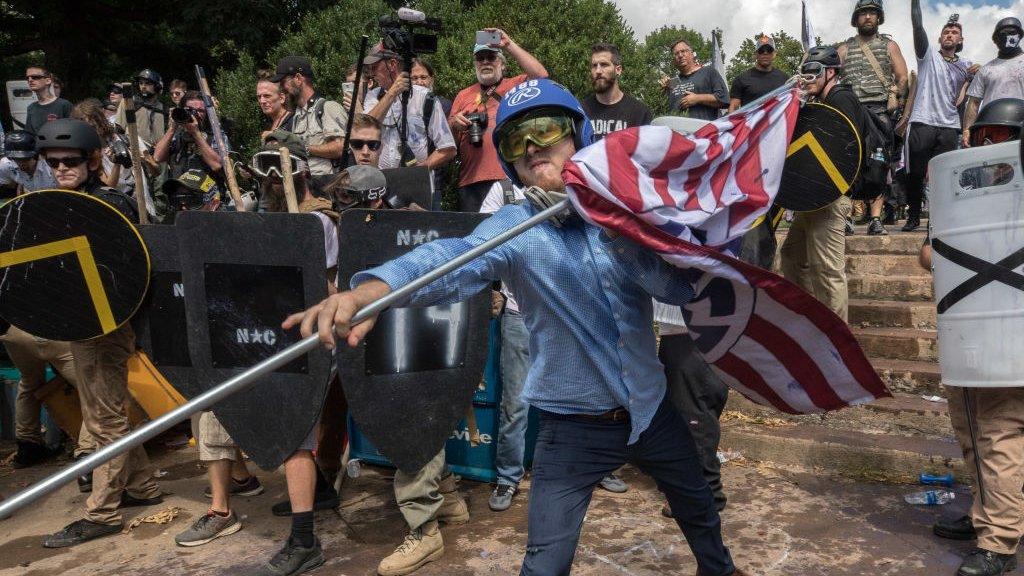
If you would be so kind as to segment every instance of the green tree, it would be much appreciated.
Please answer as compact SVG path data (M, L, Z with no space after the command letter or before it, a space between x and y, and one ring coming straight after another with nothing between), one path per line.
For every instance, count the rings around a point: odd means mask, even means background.
M775 40L776 50L776 56L774 62L774 66L786 74L791 76L797 73L800 64L803 58L803 47L800 40L789 35L781 30L770 35ZM758 34L751 38L744 39L740 46L738 51L729 62L727 69L727 79L730 84L741 73L754 66L755 56L755 41L763 34Z

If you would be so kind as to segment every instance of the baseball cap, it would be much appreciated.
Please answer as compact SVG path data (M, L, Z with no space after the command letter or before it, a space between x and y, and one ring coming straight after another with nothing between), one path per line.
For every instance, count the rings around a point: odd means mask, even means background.
M368 55L364 58L363 63L365 65L371 65L385 59L400 58L399 54L384 47L383 43L379 42L373 47Z
M755 51L759 51L762 47L767 47L774 51L776 50L774 39L771 37L763 34L757 39Z
M268 79L272 82L279 82L288 76L299 73L308 78L313 78L314 76L309 60L304 57L296 55L291 55L283 57L279 60L274 75Z
M261 151L277 151L282 147L286 147L289 151L290 155L294 157L298 157L304 160L308 159L305 146L295 134L283 129L276 129L269 133L264 139Z
M474 55L480 52L485 50L494 52L499 54L503 53L501 49L484 44L475 44L474 51L473 50Z

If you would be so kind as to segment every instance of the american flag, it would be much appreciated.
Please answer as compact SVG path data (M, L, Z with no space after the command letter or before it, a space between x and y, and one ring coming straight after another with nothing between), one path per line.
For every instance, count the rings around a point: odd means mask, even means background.
M832 410L890 395L863 353L845 322L805 291L777 275L723 254L771 205L778 190L785 156L800 106L797 89L787 86L753 105L703 127L692 135L682 135L662 126L647 126L616 132L580 151L567 163L563 173L572 202L580 214L593 224L616 231L661 254L666 261L690 272L695 298L683 308L683 316L699 351L724 382L754 401L796 414Z

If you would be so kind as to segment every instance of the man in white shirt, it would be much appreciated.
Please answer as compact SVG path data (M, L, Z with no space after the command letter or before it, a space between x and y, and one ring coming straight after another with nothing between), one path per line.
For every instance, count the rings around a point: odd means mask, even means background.
M992 38L998 49L998 56L981 67L972 82L967 93L969 99L964 118L964 127L961 143L965 148L971 146L970 130L978 114L980 107L994 100L1005 98L1024 99L1024 52L1019 45L1024 37L1024 26L1016 17L1006 17L997 23Z
M6 157L0 159L0 189L4 190L3 197L8 197L38 190L59 188L49 166L44 162L40 162L35 147L35 137L27 131L15 130L4 135L4 148Z

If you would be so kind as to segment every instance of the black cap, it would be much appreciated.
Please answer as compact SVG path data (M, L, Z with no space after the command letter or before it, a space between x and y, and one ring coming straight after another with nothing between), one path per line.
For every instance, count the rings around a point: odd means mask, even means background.
M306 77L311 79L314 77L310 62L307 58L296 55L289 55L279 60L274 75L268 79L272 82L279 82L288 76L299 73Z
M18 159L33 158L37 155L36 148L36 138L30 133L23 130L12 130L5 135L4 142L5 155L10 158Z

